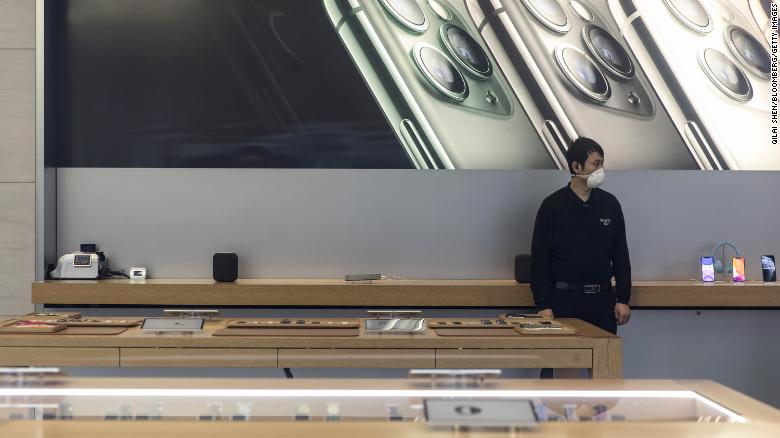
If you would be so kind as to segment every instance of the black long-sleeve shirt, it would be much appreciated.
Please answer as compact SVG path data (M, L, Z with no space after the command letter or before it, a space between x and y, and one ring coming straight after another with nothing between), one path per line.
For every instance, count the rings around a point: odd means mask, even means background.
M620 204L615 196L601 189L593 189L588 200L584 203L568 185L546 198L539 208L534 228L531 253L531 287L537 309L541 310L551 308L550 290L556 281L586 284L608 283L615 276L617 301L628 305L631 292L631 271L624 218Z

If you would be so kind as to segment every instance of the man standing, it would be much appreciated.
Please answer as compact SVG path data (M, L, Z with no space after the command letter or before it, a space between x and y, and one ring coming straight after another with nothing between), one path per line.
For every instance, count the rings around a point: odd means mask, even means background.
M603 166L604 152L600 145L591 139L580 137L567 150L567 160L571 176L569 184L546 198L539 208L534 228L531 253L531 286L538 314L546 317L579 318L614 334L618 324L626 324L630 318L631 272L624 219L620 204L615 196L599 188L605 177ZM617 284L613 292L611 281L613 275ZM551 372L542 371L543 377Z

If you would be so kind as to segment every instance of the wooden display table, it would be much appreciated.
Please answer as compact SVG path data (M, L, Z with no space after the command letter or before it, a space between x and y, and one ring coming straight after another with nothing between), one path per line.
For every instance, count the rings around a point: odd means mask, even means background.
M362 323L358 337L294 337L212 336L213 332L225 327L225 319L207 320L204 331L193 334L162 334L144 333L137 326L114 336L73 335L53 333L33 334L0 334L0 366L203 367L248 367L281 368L317 367L326 368L548 368L567 369L584 368L592 370L593 378L622 378L622 339L580 320L559 319L577 330L577 335L521 335L509 337L438 336L430 329L421 335L367 334Z
M157 437L229 437L246 438L262 436L335 438L365 436L380 438L415 437L428 438L471 437L476 438L550 437L616 438L620 437L649 438L661 437L710 438L775 438L780 435L780 412L764 404L717 383L704 381L619 380L613 381L518 380L502 379L491 382L488 391L587 391L597 396L594 391L693 392L745 418L746 422L727 423L710 416L681 421L674 418L664 419L660 398L655 416L662 418L647 422L628 417L625 421L562 421L542 422L530 429L455 430L451 427L430 428L421 412L415 420L389 421L384 416L354 420L325 421L321 418L308 421L294 421L293 411L272 421L230 421L231 401L224 400L224 417L202 419L197 415L208 408L208 401L197 395L189 396L189 415L172 420L160 419L153 421L136 417L126 418L122 421L109 421L98 415L86 421L77 415L86 411L84 404L99 404L104 410L112 409L122 400L119 394L123 389L151 388L163 393L179 390L255 391L260 390L285 391L289 390L396 391L425 388L424 382L411 383L406 380L382 379L323 380L319 379L270 380L260 379L131 379L123 378L101 379L74 378L48 386L60 391L99 389L106 391L89 400L74 398L66 399L76 417L71 420L54 419L38 421L22 420L0 421L0 436L19 438L58 437L101 438L107 436L118 438ZM143 406L161 397L151 396L127 398L128 408L145 413ZM323 416L325 401L308 398L302 401L309 403L315 416ZM252 405L253 414L267 409L274 400L257 399ZM160 407L167 413L183 402L169 397ZM398 404L402 408L411 405L415 400L407 399ZM45 394L47 386L37 389ZM349 411L346 406L341 413L347 415ZM382 405L386 399L379 399L377 404ZM334 401L346 403L344 397ZM45 398L40 396L27 404Z
M229 306L384 307L466 307L511 308L533 307L533 301L529 284L519 284L512 280L386 280L374 281L369 284L352 284L340 279L253 279L239 280L235 283L215 283L209 279L157 279L134 284L126 280L80 281L51 281L32 283L32 302L36 304L80 306L93 305L111 306L140 305L153 307L183 305ZM631 305L635 308L780 308L780 285L759 282L703 284L691 281L637 281L633 284Z
M704 424L674 423L647 424L643 423L547 423L532 431L523 430L521 434L514 431L469 431L467 435L460 431L433 429L419 423L345 423L267 422L262 423L246 422L202 422L188 421L166 422L107 422L85 421L52 421L46 422L19 421L0 424L0 435L17 438L38 438L45 437L68 438L103 438L107 436L115 438L162 437L203 438L254 438L262 436L286 438L301 437L330 438L359 437L386 438L412 437L425 438L509 438L525 437L532 438L555 438L566 437L589 438L714 438L777 438L780 434L780 425L769 423L731 424L723 423Z

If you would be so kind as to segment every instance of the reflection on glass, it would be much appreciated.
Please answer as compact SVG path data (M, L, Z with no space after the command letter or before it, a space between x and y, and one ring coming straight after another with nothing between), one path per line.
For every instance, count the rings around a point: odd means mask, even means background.
M471 73L483 78L490 76L492 69L491 64L487 55L480 45L467 33L462 29L453 25L445 25L442 29L442 39L446 47L459 62Z
M453 62L448 57L432 46L425 44L420 44L414 49L415 60L419 69L435 88L451 99L458 101L464 100L468 93L468 87L464 79Z
M769 78L771 61L769 54L765 49L761 43L743 29L738 27L732 27L727 33L727 42L737 58L743 62L748 69L762 77Z
M556 48L556 59L563 72L573 85L590 98L600 102L606 101L609 97L610 93L610 88L606 78L592 59L578 49L567 45L561 45Z
M192 387L177 387L176 379L168 380L167 387L125 379L114 379L97 384L81 378L82 382L0 386L0 421L15 420L177 420L192 420L276 421L283 420L330 421L424 421L423 407L425 400L526 400L531 401L539 421L632 421L655 422L721 422L742 423L746 421L742 416L692 391L633 390L536 390L506 389L500 385L490 388L453 387L444 385L439 388L420 388L418 383L402 383L397 388L389 389L387 385L373 386L375 381L367 380L354 390L354 384L341 388L334 384L317 385L316 389L301 385L289 390L279 383L257 382L250 380L220 379L219 383L203 379L188 380Z
M628 54L621 44L611 35L602 28L595 26L589 26L584 32L586 44L602 64L610 71L622 77L627 78L633 76L634 72L633 64Z
M752 89L748 79L739 67L735 64L724 54L714 49L707 49L703 52L702 61L702 66L709 77L718 88L728 96L736 100L744 101L749 100L752 96Z

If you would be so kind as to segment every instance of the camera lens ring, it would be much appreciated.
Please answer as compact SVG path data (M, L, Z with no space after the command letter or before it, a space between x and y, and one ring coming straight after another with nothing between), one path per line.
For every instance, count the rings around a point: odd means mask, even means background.
M689 28L699 33L705 34L711 32L714 26L712 18L708 10L701 4L700 0L682 0L687 1L695 2L704 13L706 16L707 23L705 26L694 21L687 16L684 11L680 9L676 3L677 0L663 0L668 9L675 17Z
M722 92L729 97L740 102L745 102L750 100L753 95L753 90L749 79L737 64L733 63L724 53L712 48L708 48L699 52L698 60L701 67L714 85ZM737 75L739 79L744 80L745 91L741 93L733 90L724 84L710 64L707 59L708 54L720 57L720 59L728 62L733 68L733 73Z
M612 36L609 32L599 26L588 24L583 27L582 34L583 41L591 54L601 66L614 75L624 79L631 79L635 73L633 62L628 52L617 39ZM601 55L597 46L590 35L593 30L600 32L613 42L614 46L621 50L621 55L628 64L626 70L621 70L605 60Z
M439 0L427 0L429 8L441 19L445 21L449 21L453 19L452 13L446 5Z
M594 16L590 9L584 4L577 0L569 0L569 5L579 17L587 22L593 22Z
M763 79L770 79L771 69L771 58L768 52L764 48L762 43L742 28L738 26L731 25L726 28L724 33L724 37L727 45L736 59L750 72ZM752 42L756 47L761 49L766 57L766 64L767 70L763 71L757 66L748 60L739 48L734 40L733 33L735 32L739 32L746 38Z
M558 33L566 33L571 29L572 24L565 10L561 5L558 0L542 0L545 1L550 1L556 3L563 14L564 24L557 23L549 18L537 5L535 0L522 0L522 2L535 18L544 25L550 29Z
M459 65L475 76L481 79L487 79L492 75L493 71L492 64L486 52L478 42L462 28L453 24L443 24L440 29L440 39L447 50ZM451 29L458 31L472 43L474 47L479 49L479 53L484 59L485 68L479 69L472 64L464 60L451 40L448 34Z
M462 102L467 98L469 93L468 84L454 62L444 53L432 45L427 43L417 43L412 50L412 57L418 69L430 84L448 98L456 102ZM440 56L442 61L446 62L451 69L455 80L462 85L462 91L458 90L453 90L442 84L435 74L431 72L426 63L425 56L423 52L429 50Z
M417 33L423 33L429 29L429 21L422 6L415 0L400 0L414 3L419 10L422 19L422 23L416 22L409 18L400 11L394 3L395 0L380 0L381 3L394 19L410 30Z
M554 53L558 66L572 85L588 97L593 100L599 103L604 103L611 97L611 88L608 80L601 71L595 61L592 60L591 57L576 47L566 43L562 43L555 47ZM572 51L584 58L593 68L593 72L598 75L601 80L604 84L604 92L599 92L595 91L584 85L567 63L565 56L568 50Z

